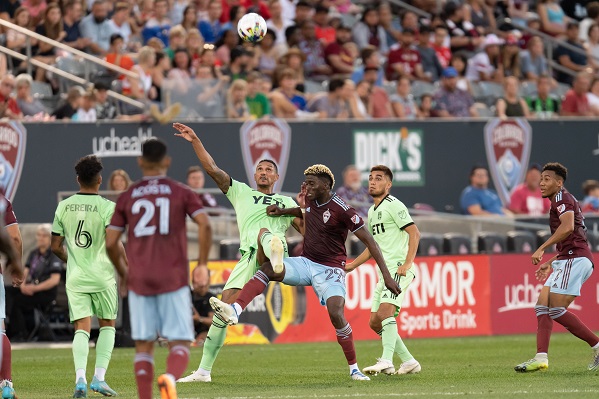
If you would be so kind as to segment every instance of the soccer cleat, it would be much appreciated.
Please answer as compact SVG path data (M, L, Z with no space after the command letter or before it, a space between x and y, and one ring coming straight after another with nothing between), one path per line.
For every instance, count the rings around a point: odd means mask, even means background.
M283 258L284 254L284 247L282 242L280 238L273 235L273 237L270 244L271 248L271 256L270 261L274 272L278 274L284 271L284 266Z
M94 376L90 385L90 389L94 392L98 393L104 396L111 397L117 396L117 393L112 389L111 389L105 381L99 381L96 376Z
M83 378L79 378L76 384L76 385L74 393L73 398L87 398L87 385L84 379Z
M211 377L210 375L206 375L200 374L199 368L188 376L184 377L181 378L176 381L177 383L198 382L211 382Z
M532 372L541 370L543 371L548 369L548 359L539 360L539 359L533 358L529 360L518 365L514 367L514 370L518 372Z
M377 375L377 374L381 373L389 375L394 373L395 369L393 363L389 360L378 358L376 364L372 366L367 367L363 369L363 372L367 374Z
M369 377L365 375L358 369L354 369L351 373L351 375L350 375L353 380L365 381L369 381L370 379Z
M7 380L3 380L0 384L1 389L2 387L2 399L16 399L16 395L11 381Z
M234 325L238 323L238 316L234 308L230 305L222 301L215 297L211 297L209 302L216 315L222 320L229 325Z
M177 399L176 384L173 376L169 374L163 374L158 377L157 381L161 395L161 399Z
M413 363L403 362L400 367L400 368L394 373L398 375L411 374L416 374L420 372L421 370L421 366L415 359Z
M593 356L591 363L588 365L588 369L589 371L593 371L599 369L599 349L594 349Z

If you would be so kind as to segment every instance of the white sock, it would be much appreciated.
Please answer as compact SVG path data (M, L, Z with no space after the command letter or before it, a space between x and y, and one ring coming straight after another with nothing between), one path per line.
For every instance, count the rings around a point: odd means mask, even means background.
M591 348L595 350L599 349L599 343L596 344L596 345Z
M546 353L537 353L535 356L536 359L545 360L549 359L548 358L548 354Z
M78 378L83 378L84 382L87 383L86 378L86 374L84 369L77 369L76 372L76 382L80 379Z
M234 302L232 306L235 310L238 316L241 315L242 311L243 311L241 307L238 303Z
M203 369L204 368L199 368L198 371L199 374L203 376L209 376L211 372L211 371Z
M355 370L356 370L360 371L359 370L357 363L356 363L349 365L350 374Z
M95 368L95 377L100 381L104 381L105 379L106 369L104 368Z

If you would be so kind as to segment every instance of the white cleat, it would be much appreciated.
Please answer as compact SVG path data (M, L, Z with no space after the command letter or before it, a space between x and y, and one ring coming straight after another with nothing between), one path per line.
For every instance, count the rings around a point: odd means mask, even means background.
M284 247L282 242L280 238L273 235L270 245L271 249L271 256L270 261L274 272L278 274L283 272L284 266L283 258L284 256Z
M378 358L376 364L372 366L367 367L363 369L363 372L367 374L376 375L380 373L386 374L388 375L392 374L396 371L392 362L384 359Z
M216 315L222 320L229 325L236 325L238 322L238 316L234 308L230 305L222 301L215 297L211 297L209 301L210 305L215 312Z
M411 374L416 374L420 372L421 370L421 365L415 359L413 363L409 363L405 362L401 364L400 368L394 373L398 375Z
M588 366L588 370L590 371L594 371L599 369L599 349L594 349L593 351L593 355L591 363Z
M351 376L352 380L365 381L370 381L370 378L359 371L361 370L356 369L354 370L353 370L350 376Z
M189 375L181 378L176 381L177 383L198 382L211 382L211 377L210 375L206 375L200 374L200 370L195 371Z

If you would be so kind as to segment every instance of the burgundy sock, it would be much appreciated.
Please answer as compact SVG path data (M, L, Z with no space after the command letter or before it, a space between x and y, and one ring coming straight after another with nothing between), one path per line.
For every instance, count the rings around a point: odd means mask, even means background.
M176 345L171 348L168 355L167 360L167 365L166 370L167 374L171 374L176 380L182 376L186 369L189 361L190 351L188 347L181 345Z
M573 313L569 312L566 308L561 307L559 308L551 308L550 313L552 318L570 331L573 335L586 342L592 347L599 343L599 338Z
M9 339L6 334L2 333L2 358L0 366L0 380L12 380L12 372L11 368L12 366L12 362L11 344Z
M341 347L344 353L349 366L350 365L357 363L356 357L356 353L354 344L353 339L353 335L351 327L348 323L345 327L336 330L337 340Z
M250 302L257 296L263 292L267 286L269 282L269 278L266 274L259 270L244 286L235 302L240 305L242 309L245 309Z
M145 353L137 353L135 356L134 367L139 399L152 399L153 397L154 363L152 355Z
M549 308L545 306L535 306L535 310L537 317L538 326L537 331L537 353L548 353L549 346L552 329L553 321L549 315Z

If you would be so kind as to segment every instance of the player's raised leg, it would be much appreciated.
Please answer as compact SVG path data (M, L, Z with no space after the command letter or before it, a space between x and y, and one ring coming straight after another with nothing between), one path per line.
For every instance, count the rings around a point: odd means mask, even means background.
M282 273L284 266L283 260L286 255L286 243L278 237L265 228L262 228L259 233L258 240L257 239L258 244L257 259L259 265L261 265L267 261L271 262L274 273Z
M537 319L537 352L534 357L514 367L516 372L530 372L542 370L546 370L548 367L548 351L550 340L553 322L549 314L549 286L547 283L542 289L539 295L535 308L535 312Z

